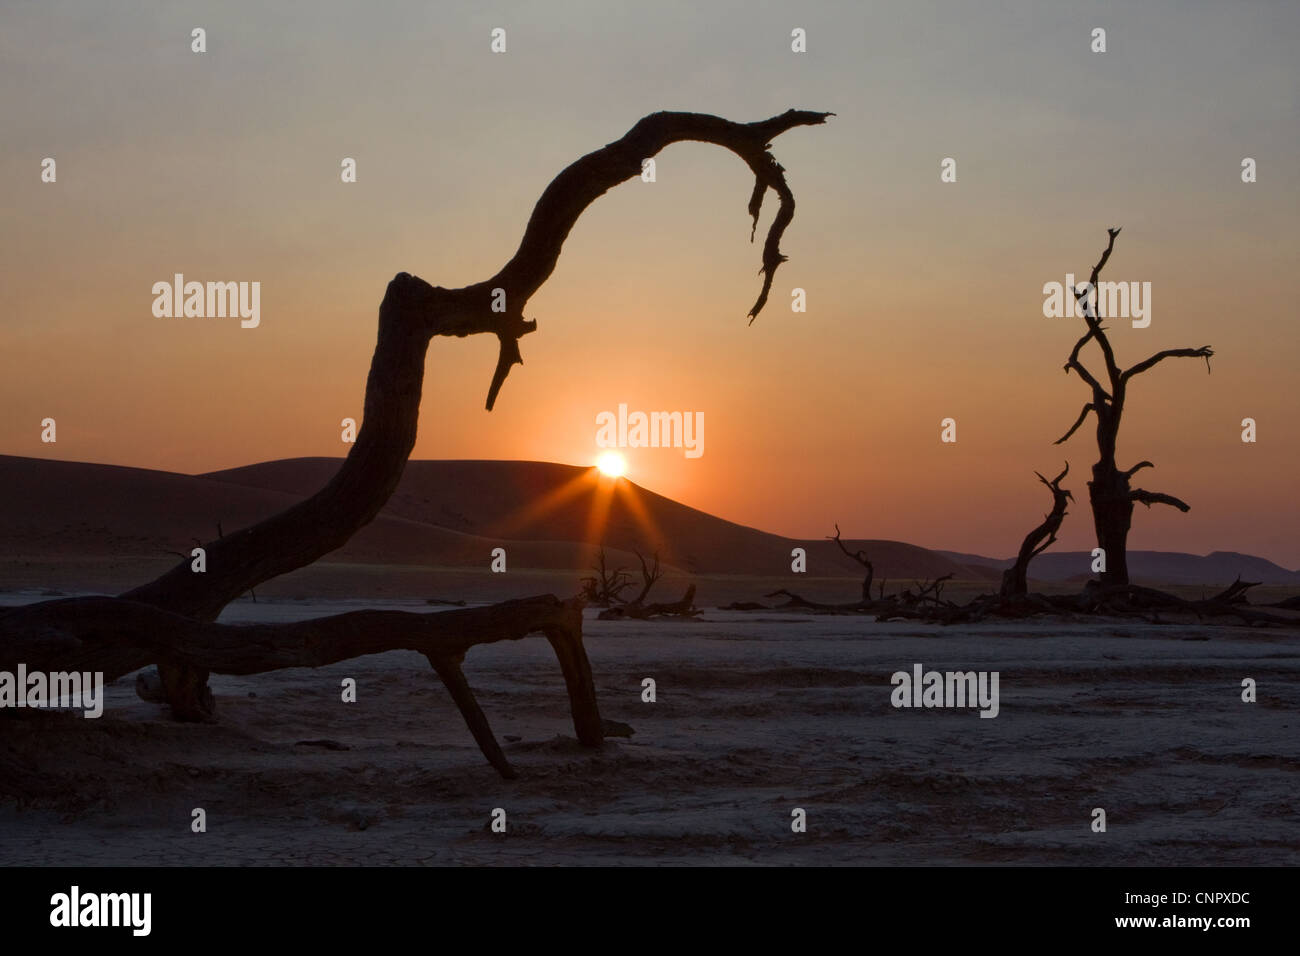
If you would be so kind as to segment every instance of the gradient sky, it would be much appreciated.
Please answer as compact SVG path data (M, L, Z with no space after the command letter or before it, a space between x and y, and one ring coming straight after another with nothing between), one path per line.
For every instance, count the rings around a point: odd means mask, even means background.
M343 454L338 421L359 414L381 295L398 270L450 287L488 278L513 254L534 201L559 169L658 109L698 110L750 122L794 107L837 112L827 125L789 131L773 146L799 202L770 304L751 328L744 318L758 290L759 245L749 245L749 170L730 152L701 144L676 144L658 156L657 183L626 182L591 206L568 240L557 271L524 311L539 321L492 414L482 408L496 353L495 338L436 339L430 350L416 457L595 461L595 415L617 407L704 412L704 457L667 449L628 450L629 477L646 487L732 520L797 537L844 533L1006 556L1051 503L1032 473L1070 465L1076 499L1058 548L1094 547L1085 483L1095 453L1089 429L1054 447L1089 395L1062 367L1083 323L1042 316L1043 283L1089 271L1113 224L1124 228L1103 278L1152 282L1154 320L1146 330L1111 323L1121 365L1168 347L1213 345L1213 374L1198 360L1172 360L1135 380L1121 437L1121 464L1154 460L1138 484L1185 498L1192 512L1137 508L1129 547L1184 551L1241 550L1299 567L1296 282L1300 215L1297 48L1300 7L1293 3L815 3L282 3L168 3L9 3L0 11L4 296L0 343L0 452L198 472L282 457ZM179 272L191 279L261 281L262 327L242 330L237 320L154 318L150 286ZM40 443L40 419L58 419L58 444ZM940 419L958 420L958 443L939 443ZM508 30L508 53L489 53L489 31ZM39 182L43 157L58 160L58 184ZM358 183L340 183L342 157L357 158ZM208 53L189 52L192 27L207 29ZM1108 29L1108 53L1089 52L1094 26ZM791 28L807 29L808 53L790 53ZM939 161L957 158L957 183L940 183ZM808 313L790 312L790 289L807 289ZM1240 442L1244 416L1258 420L1258 444ZM1258 160L1259 182L1239 181L1244 156Z

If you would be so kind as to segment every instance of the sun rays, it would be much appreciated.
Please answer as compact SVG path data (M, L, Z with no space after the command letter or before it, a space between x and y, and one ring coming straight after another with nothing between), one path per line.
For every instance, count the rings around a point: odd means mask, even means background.
M620 454L608 453L601 456L597 464L578 472L571 478L524 507L502 518L488 533L492 536L506 538L517 535L535 523L583 497L589 498L589 506L584 517L583 542L595 546L604 545L610 524L610 516L616 502L631 521L632 536L630 540L611 543L611 547L634 548L656 548L662 540L659 530L644 500L645 491L622 477L626 472L626 462Z

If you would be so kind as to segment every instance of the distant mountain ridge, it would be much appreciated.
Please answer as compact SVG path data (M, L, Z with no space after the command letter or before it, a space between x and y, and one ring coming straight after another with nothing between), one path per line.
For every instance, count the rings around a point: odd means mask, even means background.
M486 567L493 547L506 546L512 567L587 571L600 544L619 565L635 567L634 548L647 555L658 549L664 564L686 573L778 577L789 574L793 547L806 548L809 576L861 580L861 569L824 538L792 539L727 521L641 488L630 481L602 478L591 468L533 461L426 460L409 462L397 490L375 520L324 561L476 568ZM277 460L196 476L110 465L0 456L0 550L7 559L157 557L188 552L194 545L260 521L323 487L338 470L342 459L308 458ZM1134 551L1129 556L1135 579L1144 583L1226 585L1237 576L1272 584L1299 585L1300 575L1259 557L1222 552L1205 555ZM1010 561L883 540L845 540L850 550L866 550L875 565L877 579L905 582L945 575L995 584ZM1044 582L1088 576L1090 556L1082 552L1048 553L1035 559L1030 576Z
M1132 550L1127 552L1130 575L1136 582L1155 581L1166 585L1231 583L1238 575L1244 580L1256 581L1268 585L1300 585L1300 571L1292 571L1261 557L1234 552L1216 551L1204 556L1180 552ZM1033 577L1039 581L1056 582L1091 577L1090 567L1093 559L1090 552L1075 551L1071 552L1047 552L1036 557L1030 567ZM999 570L1010 566L1014 559L999 559L939 549L937 553L963 564L980 565Z

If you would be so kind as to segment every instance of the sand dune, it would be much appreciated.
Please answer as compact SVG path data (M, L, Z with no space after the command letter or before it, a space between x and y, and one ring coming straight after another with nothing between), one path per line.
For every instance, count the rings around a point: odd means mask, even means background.
M379 517L315 568L316 579L332 564L376 569L439 568L486 571L493 547L506 547L511 569L586 574L602 542L614 564L635 568L633 549L657 550L675 577L726 576L763 578L775 587L806 587L810 594L850 599L861 571L825 538L791 539L733 523L664 497L624 479L613 482L584 467L530 461L413 461ZM259 521L323 487L338 469L341 459L305 458L274 461L196 476L117 466L0 455L0 591L35 586L113 589L155 574L199 543ZM1300 575L1254 556L1219 551L1208 556L1136 551L1129 556L1139 583L1224 586L1237 576L1285 587L1300 586ZM948 574L984 590L996 583L1008 561L976 555L929 550L894 540L853 540L848 544L871 555L878 577L905 582ZM1089 561L1084 553L1050 552L1035 559L1034 578L1045 583L1083 580ZM790 574L791 548L808 549L808 575ZM306 593L335 593L308 585Z
M604 543L617 563L636 565L631 550L661 551L664 563L686 574L787 575L793 546L808 548L810 571L820 576L857 578L857 568L825 540L796 541L735 524L667 499L625 480L614 483L585 468L550 463L507 461L417 461L409 464L401 484L378 518L327 560L358 563L485 568L493 547L506 546L512 567L586 572L596 547ZM198 476L106 465L0 456L0 533L6 559L38 560L62 557L171 558L216 535L219 523L226 534L270 515L322 487L337 470L340 460L315 458L277 461ZM995 579L995 570L966 567L936 553L900 542L866 541L853 544L869 550L880 574L897 578L926 578L951 573L962 578Z
M600 477L592 468L532 461L412 461L383 513L496 541L537 542L579 542L627 552L659 549L665 562L687 573L765 575L788 572L792 547L801 546L809 550L810 570L825 575L858 577L857 568L822 538L797 541L727 521L651 492L623 478L616 482ZM309 458L273 461L205 475L209 479L307 496L321 486L339 467L338 459ZM925 578L950 573L963 578L994 578L986 567L970 568L930 550L899 542L870 540L852 543L869 551L880 573L901 578ZM604 529L592 516L605 513Z

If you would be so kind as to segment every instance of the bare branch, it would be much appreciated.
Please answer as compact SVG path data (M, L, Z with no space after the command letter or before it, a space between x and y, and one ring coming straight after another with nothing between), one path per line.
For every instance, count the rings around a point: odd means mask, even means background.
M583 597L588 603L606 606L622 602L621 593L634 584L624 568L609 569L603 544L598 551L597 564L591 567L596 576L581 579Z
M1137 364L1122 373L1121 380L1126 382L1131 377L1148 370L1166 358L1179 357L1205 357L1208 371L1209 371L1209 359L1214 353L1210 346L1196 348L1184 348L1164 350Z
M914 585L919 589L914 595L910 590L905 590L900 597L905 603L919 605L929 601L937 606L946 603L950 606L955 606L948 602L944 602L941 597L944 583L954 577L954 573L948 573L932 580L914 581Z
M837 523L835 524L836 533L833 537L828 535L827 540L833 540L844 554L868 569L872 566L864 551L860 550L851 553L844 544L841 538L841 533Z
M1067 374L1072 369L1078 374L1081 379L1093 389L1096 402L1100 402L1104 399L1111 399L1111 395L1082 363L1079 359L1081 350L1087 342L1100 334L1101 326L1090 327L1088 332L1078 340L1064 368Z
M1077 419L1065 434L1053 444L1059 445L1068 440L1082 425L1090 411L1095 411L1095 407L1093 403L1089 403L1084 405Z
M499 340L499 357L490 384L486 402L486 410L492 411L496 398L511 368L517 364L522 365L523 361L518 342L519 338L523 335L536 330L537 325L535 320L524 320L519 316L519 321L512 330L498 330L496 333Z
M836 535L827 538L834 541L845 555L858 563L867 571L862 587L862 603L869 603L871 599L870 590L874 575L874 567L864 551L850 552L842 541L840 529L836 523Z
M1112 348L1099 319L1085 304L1085 319L1092 337L1095 337L1102 352L1106 364L1108 376L1113 389L1119 386L1121 374L1115 360ZM1117 227L1108 229L1108 245L1091 272L1087 290L1076 293L1076 301L1083 299L1097 289L1099 277L1113 250L1115 240L1121 230ZM1087 341L1088 335L1076 346L1075 359L1077 360L1078 349ZM1100 388L1094 382L1093 388Z
M1127 478L1132 477L1137 471L1145 467L1154 467L1152 462L1144 460L1135 465L1122 473Z
M1068 461L1065 461L1062 472L1049 482L1045 479L1041 473L1035 472L1038 478L1052 490L1054 491L1058 490L1059 483L1068 475L1069 467ZM1065 494L1070 497L1070 492L1066 491Z
M638 606L642 604L655 584L663 577L664 572L661 570L659 552L655 551L653 557L653 567L648 567L645 559L639 550L633 550L640 563L643 580L643 588L637 597L629 603Z
M1116 227L1112 228L1108 228L1108 243L1107 247L1094 267L1091 272L1089 282L1091 287L1095 289L1101 272L1108 260L1113 250L1114 242L1122 227Z
M1178 498L1163 493L1153 492L1142 489L1133 489L1130 493L1131 500L1142 503L1149 508L1152 504L1163 504L1175 507L1185 513L1190 511L1190 506Z
M584 210L609 189L640 174L642 161L674 143L686 141L706 142L729 149L748 164L756 179L747 208L752 220L751 242L766 189L776 192L780 205L763 246L761 269L764 284L748 315L752 323L766 303L777 267L788 258L780 252L780 242L794 215L795 199L785 179L784 169L769 152L771 139L795 127L822 124L834 113L792 110L764 121L742 124L702 113L662 112L647 115L618 140L575 161L553 179L535 205L519 247L509 262L492 278L453 292L460 298L458 307L443 315L430 334L462 336L486 331L496 333L503 343L487 405L490 409L511 366L521 363L516 348L507 347L507 340L519 338L523 307L555 269L564 241ZM505 290L508 313L493 313L490 308L495 289Z

